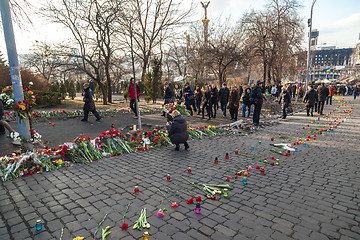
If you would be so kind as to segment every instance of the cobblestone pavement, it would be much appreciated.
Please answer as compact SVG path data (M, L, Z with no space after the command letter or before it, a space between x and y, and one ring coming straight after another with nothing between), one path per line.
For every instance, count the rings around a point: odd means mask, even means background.
M62 227L64 230L63 239L71 239L76 236L82 236L91 240L97 224L108 214L101 227L111 226L111 233L107 239L140 239L144 231L133 230L132 225L139 217L142 207L147 209L148 222L152 225L149 231L151 239L312 239L360 239L360 185L359 156L360 108L358 99L354 106L354 112L351 118L343 123L332 133L327 133L306 146L299 146L299 151L292 153L289 157L274 155L280 159L280 166L271 166L257 161L243 155L259 158L271 158L275 153L269 151L272 136L278 142L294 141L295 131L304 132L303 127L316 117L310 118L301 113L292 116L278 125L261 130L256 133L244 137L236 136L218 136L197 141L191 141L189 151L174 152L173 147L158 148L147 152L141 152L98 161L87 166L79 165L41 174L37 174L0 184L0 208L1 212L0 227L0 239L59 239ZM177 184L190 189L203 197L201 214L194 214L195 204L188 204L179 197L169 196L170 200L179 202L178 208L171 208L170 203L164 199L164 206L170 210L162 219L155 216L163 198L156 189L169 187L179 189ZM226 184L225 177L230 176L230 185L235 188L229 192L229 198L219 197L215 200L204 199L202 192L186 183L181 176L200 183ZM248 172L248 185L243 185L240 176L237 180L227 171L250 165L254 168ZM129 229L121 230L122 216L129 201L133 202L126 217ZM37 219L45 220L43 231L37 233L34 226ZM265 167L265 176L255 169L257 164ZM139 194L133 194L136 184L140 189ZM337 106L332 105L325 108L326 113ZM167 173L171 173L171 182L166 181ZM180 193L186 198L191 198L185 191ZM214 157L219 157L219 164L214 164ZM237 147L242 155L233 154ZM230 155L229 160L225 159L226 152ZM192 170L191 175L187 171L189 166ZM101 239L99 232L95 239ZM256 147L252 152L251 146Z

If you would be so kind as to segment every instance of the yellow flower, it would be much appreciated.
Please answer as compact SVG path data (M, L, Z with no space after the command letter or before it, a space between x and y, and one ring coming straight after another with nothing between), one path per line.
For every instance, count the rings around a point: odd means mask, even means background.
M30 89L28 92L29 94L33 94L33 93Z
M25 106L20 104L19 107L21 110L25 110L27 108Z
M61 158L59 161L59 164L62 164L63 162L63 160Z
M83 240L85 238L83 237L77 236L77 237L72 240Z

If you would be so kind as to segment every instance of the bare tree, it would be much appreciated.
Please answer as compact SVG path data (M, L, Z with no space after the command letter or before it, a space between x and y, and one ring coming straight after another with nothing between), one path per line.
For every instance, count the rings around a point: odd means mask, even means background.
M285 71L288 71L293 68L294 61L292 61L296 53L300 48L303 32L300 19L298 15L297 11L300 6L296 0L270 0L267 10L258 12L251 12L247 14L241 19L241 23L244 27L245 32L252 49L253 57L262 59L263 68L263 81L269 80L268 81L280 82Z
M59 67L60 67L61 63L60 57L54 47L49 44L45 42L40 42L36 41L36 43L32 49L30 54L28 54L25 58L24 66L29 68L34 69L36 73L40 74L40 75L49 82L52 76L56 74Z
M165 42L166 39L174 35L174 28L184 23L184 22L191 12L193 8L193 4L191 4L187 10L181 10L180 5L180 1L170 0L130 0L127 5L126 12L127 12L123 22L124 37L123 41L130 47L130 30L133 29L134 52L141 61L141 81L144 80L151 56L153 55L156 50L160 51L160 45Z
M82 71L92 79L97 82L102 93L103 101L103 105L112 101L111 94L112 96L111 88L112 84L110 75L111 61L115 48L111 45L115 43L116 23L121 7L122 1L113 1L109 0L101 1L94 0L90 1L72 0L60 0L59 3L48 2L46 7L42 11L45 16L53 22L61 24L71 31L73 37L68 43L63 45L64 49L68 49L62 54L70 57L66 63L70 69Z

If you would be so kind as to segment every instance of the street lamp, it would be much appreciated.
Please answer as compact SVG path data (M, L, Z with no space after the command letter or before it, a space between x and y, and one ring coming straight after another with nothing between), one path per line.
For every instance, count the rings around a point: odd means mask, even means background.
M307 67L306 84L306 90L308 90L309 75L310 67L310 59L311 43L311 36L312 26L312 22L313 8L316 1L317 0L313 0L313 2L311 8L311 14L309 20L308 18L309 35L308 49L307 62Z

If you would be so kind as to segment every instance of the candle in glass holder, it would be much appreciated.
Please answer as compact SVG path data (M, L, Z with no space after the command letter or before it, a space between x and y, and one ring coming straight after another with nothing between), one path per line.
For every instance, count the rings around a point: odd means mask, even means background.
M188 173L191 173L191 167L188 167Z
M244 177L243 180L243 184L246 185L247 183L247 177Z
M198 201L196 204L195 210L196 214L200 214L201 209L200 204Z
M41 220L37 220L36 223L35 228L36 226L36 231L40 231L41 230L43 225L43 221Z
M262 144L260 140L258 143L260 146Z
M225 187L223 191L224 197L228 197L228 189L226 188Z
M251 150L254 150L254 146L251 146Z
M279 159L276 159L275 162L276 165L279 165Z
M170 181L170 174L167 174L167 181Z
M214 163L217 164L218 164L218 158L216 156Z
M264 174L265 172L265 171L264 167L261 167L260 170L261 174Z
M139 187L137 186L135 186L134 192L137 193L139 193Z
M225 158L228 159L229 159L229 155L230 154L226 153Z
M235 152L236 156L238 153L238 149L236 149Z

